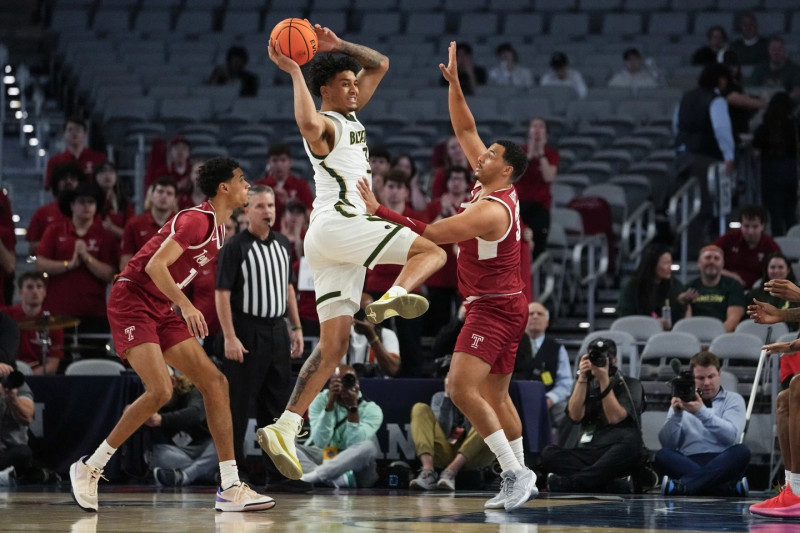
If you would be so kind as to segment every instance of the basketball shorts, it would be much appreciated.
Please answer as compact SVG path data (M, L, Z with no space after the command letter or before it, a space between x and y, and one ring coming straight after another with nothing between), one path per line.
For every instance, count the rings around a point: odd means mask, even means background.
M519 343L525 331L528 317L528 304L526 296L521 293L508 296L484 297L465 304L466 310L465 323L458 337L454 351L467 353L485 361L491 366L490 374L508 374L513 371Z
M412 244L418 235L406 227L366 214L347 216L332 209L315 214L304 241L304 249L313 277L317 308L320 322L344 315L352 315L358 310L364 286L366 270L378 264L405 264Z
M110 292L107 310L108 318L116 351L123 360L128 349L144 343L157 343L163 352L181 342L193 338L185 322L174 312L170 303L153 297L134 282L117 280L113 285Z

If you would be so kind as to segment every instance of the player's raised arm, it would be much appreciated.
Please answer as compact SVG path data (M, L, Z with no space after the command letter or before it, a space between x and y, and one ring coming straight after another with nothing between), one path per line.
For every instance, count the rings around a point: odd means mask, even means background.
M471 166L475 169L478 157L486 152L486 147L479 136L474 118L468 106L458 78L456 50L456 44L454 40L450 45L448 50L449 60L448 65L438 64L444 77L449 83L449 112L454 132Z

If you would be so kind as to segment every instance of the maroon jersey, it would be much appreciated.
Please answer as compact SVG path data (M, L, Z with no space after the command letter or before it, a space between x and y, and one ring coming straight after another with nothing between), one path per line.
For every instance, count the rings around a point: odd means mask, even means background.
M129 219L125 224L120 249L120 254L134 254L144 246L151 237L157 233L161 226L153 217L150 211L135 216Z
M52 224L70 219L60 211L57 200L38 208L34 213L28 227L26 235L26 240L31 241L40 241L46 229Z
M33 368L42 364L42 352L40 340L42 337L42 332L34 330L20 330L19 345L17 355L17 359L29 364ZM49 339L52 345L48 353L48 357L55 358L63 358L64 354L61 348L64 344L64 334L63 329L50 328L49 333ZM0 308L0 312L4 312L17 322L34 319L42 316L42 312L35 316L29 316L25 314L21 304Z
M520 270L520 248L521 232L518 200L516 192L513 186L496 191L481 199L477 200L481 191L481 186L478 182L473 189L470 203L478 201L496 201L508 210L510 217L510 223L504 235L496 241L486 241L479 237L459 242L459 253L457 263L458 283L459 291L466 300L488 295L505 295L517 293L525 289ZM460 206L459 213L468 208L469 203Z
M145 268L151 258L168 237L179 245L184 251L169 268L171 276L181 290L187 286L203 267L215 261L224 241L225 230L223 225L215 226L215 210L208 201L202 204L179 212L167 222L127 264L120 277L137 283L149 294L162 301L169 301L157 287L150 276L145 272Z

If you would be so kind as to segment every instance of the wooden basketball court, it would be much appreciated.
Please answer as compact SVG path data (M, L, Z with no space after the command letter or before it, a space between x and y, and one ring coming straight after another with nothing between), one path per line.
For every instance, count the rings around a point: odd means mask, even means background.
M0 531L69 531L75 533L113 532L207 532L236 533L261 531L314 533L347 531L356 532L384 531L389 532L524 532L547 533L564 531L585 533L598 532L627 532L724 531L777 532L800 531L800 521L760 519L749 514L748 505L763 499L758 493L742 499L704 498L664 498L660 494L621 496L564 495L558 496L542 495L514 512L484 511L483 504L492 492L420 493L406 491L317 489L311 494L271 494L278 503L272 510L252 513L219 513L213 510L214 489L157 490L150 487L100 485L100 513L91 514L78 509L67 489L14 489L0 494Z

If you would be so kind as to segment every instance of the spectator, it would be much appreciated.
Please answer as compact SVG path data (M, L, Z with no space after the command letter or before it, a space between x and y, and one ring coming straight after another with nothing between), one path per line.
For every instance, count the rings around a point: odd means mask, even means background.
M400 370L401 364L399 340L394 331L389 328L369 322L366 317L365 307L373 302L373 298L367 293L362 293L359 311L355 314L351 331L348 350L340 363L354 367L359 377L373 377L377 376L390 377L396 376Z
M65 122L63 131L65 146L64 151L49 158L47 164L45 184L45 188L54 191L59 190L53 184L52 176L56 167L64 163L77 163L83 175L89 176L93 174L97 165L107 159L103 153L89 149L87 143L86 121L76 116L68 116Z
M567 442L564 447L551 445L543 449L541 455L543 469L549 472L547 483L549 492L593 492L598 491L633 492L630 476L639 465L643 446L640 417L644 407L644 393L640 382L636 378L623 377L616 367L616 345L611 339L597 338L588 345L588 353L582 355L579 362L577 378L567 406L567 415L574 424L580 424L581 437L578 442ZM604 361L590 359L589 353L598 352L604 356ZM622 480L616 480L625 476L629 476Z
M50 188L55 200L50 203L36 209L27 228L26 238L29 242L29 255L36 255L39 242L46 229L56 223L68 219L59 208L58 197L63 191L75 189L79 183L86 181L86 176L77 162L68 162L57 165L53 170L50 182Z
M81 320L81 331L87 333L107 333L109 329L106 313L106 290L114 275L118 264L118 245L113 235L103 228L102 223L96 217L98 202L103 196L93 183L84 183L60 196L59 205L63 212L68 215L68 219L52 225L46 230L38 247L36 266L37 271L48 274L48 293L43 306L54 313L75 316Z
M486 85L487 79L487 73L484 67L480 66L474 64L472 47L468 44L460 41L457 45L456 55L458 66L458 75L460 84L465 95L473 95L476 87ZM447 86L449 82L442 78L439 85Z
M12 479L16 476L22 477L27 476L32 467L32 451L28 444L29 426L34 418L34 397L30 386L23 382L6 383L7 386L0 384L0 486L12 484ZM3 378L9 376L10 370L0 374Z
M657 76L649 69L645 67L639 50L635 48L628 48L623 52L624 69L614 74L608 83L608 87L636 89L657 87L661 84Z
M779 88L789 93L795 103L800 99L800 66L789 59L786 44L783 38L779 36L773 36L769 41L768 52L769 60L755 66L748 83L753 86L763 86Z
M188 189L184 188L182 193L178 186L177 207L179 211L199 205L206 201L208 198L198 185L199 171L205 161L197 161L192 164L189 179Z
M175 372L172 368L168 367L173 392L170 400L157 412L145 421L146 426L153 428L154 442L150 465L153 469L156 485L169 487L191 485L195 483L218 484L218 459L216 449L206 422L206 416L202 395L186 376Z
M462 167L468 170L471 182L472 178L472 170L464 152L459 143L457 137L451 135L446 142L446 148L444 160L444 166L437 170L434 175L432 180L431 197L433 201L442 196L446 189L446 169L455 166Z
M444 266L428 278L425 283L428 290L428 298L430 306L425 316L426 334L434 337L441 328L450 321L461 300L457 287L456 257L457 243L440 245L447 255L447 260ZM471 185L470 173L466 168L457 166L447 167L445 172L446 180L446 192L437 199L432 201L426 208L426 217L433 222L440 219L449 217L455 214L463 203L469 200Z
M723 93L729 105L729 111L735 144L740 145L740 136L750 132L750 120L757 111L766 107L767 103L764 99L748 95L743 91L741 66L736 52L729 50L723 54L723 64L730 69L730 79L728 85Z
M62 329L51 328L47 330L26 330L20 331L17 359L29 365L36 375L45 374L55 374L58 370L64 355L62 348L64 344L64 334ZM21 303L0 310L16 321L34 320L43 316L44 309L43 304L47 294L46 278L40 272L26 272L19 277L18 284ZM43 361L43 340L48 342L47 358Z
M192 174L193 168L191 157L192 146L188 139L181 135L177 135L170 140L168 149L162 139L156 139L153 143L148 161L145 179L145 187L150 187L158 178L166 176L170 177L175 181L179 194L188 194L192 192L193 184Z
M750 289L762 274L764 258L772 252L781 252L780 248L774 240L764 232L767 220L767 212L759 205L750 205L742 207L739 214L740 228L730 230L720 237L713 243L724 252L725 268L721 274L731 277L747 289Z
M669 245L658 243L652 243L644 249L637 269L633 276L622 285L617 306L617 315L621 317L632 315L646 315L659 319L664 330L670 330L673 322L687 316L691 316L691 308L687 303L694 293L692 289L686 290L680 282L672 276L672 257ZM671 312L668 322L663 315L664 306L669 306Z
M246 69L249 58L247 50L241 46L233 46L228 49L226 56L226 64L216 66L210 76L207 83L211 85L215 85L238 84L240 89L239 95L243 97L253 97L257 95L259 87L259 77Z
M379 145L369 150L369 158L372 181L372 189L377 198L381 201L382 197L381 194L383 186L383 181L390 168L391 156L387 147L383 145Z
M528 132L528 140L524 148L528 158L528 165L525 171L515 185L519 199L520 215L522 220L533 232L533 260L537 257L546 249L548 232L550 225L550 210L552 206L551 184L555 180L560 159L559 152L555 149L548 146L548 134L546 121L538 116L529 121Z
M768 51L768 40L759 35L758 20L753 12L743 13L739 19L739 29L741 37L734 40L730 46L730 50L736 53L742 65L756 65L768 61L769 56Z
M410 489L423 490L436 489L454 491L456 487L456 478L461 469L478 470L489 466L496 458L469 421L453 403L449 395L448 378L445 377L444 385L445 391L434 393L429 404L417 403L413 406L410 416L410 429L416 454L421 463L421 470L418 476L410 482ZM435 468L443 469L437 477Z
M745 307L744 288L741 284L731 277L722 275L724 263L724 252L719 246L711 244L701 248L697 264L701 275L688 283L688 288L696 291L689 293L684 293L684 300L692 305L692 316L710 316L723 321L726 332L733 332L743 316Z
M498 59L498 64L490 69L489 76L489 84L497 86L507 86L525 88L529 88L533 86L533 77L531 71L526 67L519 65L518 53L510 43L502 43L496 49L495 53Z
M778 236L784 235L792 225L797 224L798 173L797 168L798 146L800 139L800 124L793 113L793 104L788 93L781 91L772 96L761 124L756 128L752 144L759 152L761 171L761 190L763 203L769 214L772 234Z
M290 200L301 201L310 212L313 206L314 196L306 180L300 177L291 174L292 164L291 152L289 146L283 143L275 143L269 147L267 158L267 172L263 178L256 181L254 185L265 185L271 187L275 193L276 207L275 217L271 225L276 228L280 228L281 219L286 203Z
M721 363L715 354L705 351L694 355L690 361L690 368L694 379L692 400L675 396L670 399L671 406L664 425L658 435L662 448L655 454L655 470L663 476L661 490L664 495L697 495L706 494L728 496L748 496L748 480L742 477L750 459L750 452L744 444L736 444L745 427L745 401L737 392L722 389L720 382Z
M126 222L134 216L134 210L131 202L124 190L113 163L106 161L99 164L94 175L94 180L104 195L104 201L102 207L99 211L99 215L102 219L104 228L113 234L117 239L121 240Z
M727 48L728 36L726 31L722 26L716 25L709 28L706 33L707 41L706 45L696 50L692 56L691 61L691 65L705 66L716 63L721 63L724 52Z
M355 370L347 365L339 365L331 376L328 388L321 391L312 402L309 408L310 433L306 444L297 446L297 456L304 473L300 479L308 483L324 483L337 487L349 487L370 488L377 482L376 459L382 455L377 442L376 433L383 420L383 413L379 405L363 397Z
M308 225L308 219L306 207L302 202L295 200L290 200L284 207L284 212L281 221L280 233L287 237L289 241L291 254L291 261L294 262L303 256L303 241Z
M580 72L570 67L569 60L565 53L557 52L551 56L550 65L550 70L541 76L540 82L540 86L554 86L569 87L575 92L579 99L585 99L588 93L586 84Z
M746 300L747 304L751 305L754 299L759 301L768 303L779 309L787 309L800 307L800 301L792 301L779 296L773 296L767 289L767 283L773 280L786 280L796 285L797 283L790 261L782 252L774 252L766 256L763 262L763 274L757 287L750 290L747 295ZM797 329L797 323L789 323L790 329Z
M172 179L164 177L157 180L152 187L149 195L150 203L149 210L128 220L125 225L120 246L120 272L133 256L175 213L177 187Z
M425 211L428 203L419 185L419 174L415 163L409 154L402 153L396 156L391 161L389 171L398 170L404 173L406 177L406 181L409 192L409 196L408 201L413 209L420 211Z

